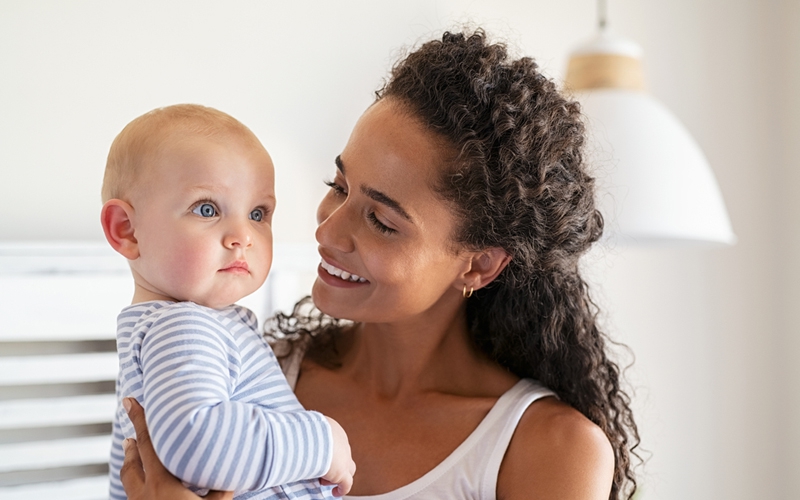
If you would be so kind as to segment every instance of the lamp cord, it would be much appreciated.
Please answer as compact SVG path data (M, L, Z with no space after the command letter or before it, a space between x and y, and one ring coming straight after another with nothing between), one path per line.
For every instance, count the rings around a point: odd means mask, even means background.
M607 26L607 0L598 0L598 27L601 32L605 31Z

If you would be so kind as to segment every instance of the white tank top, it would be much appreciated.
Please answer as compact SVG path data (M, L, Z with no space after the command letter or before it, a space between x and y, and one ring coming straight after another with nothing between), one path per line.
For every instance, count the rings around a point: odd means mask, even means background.
M556 395L534 380L522 379L501 396L486 416L477 427L448 457L427 473L413 482L395 490L383 494L366 496L344 496L348 500L423 500L456 499L495 500L497 481L500 466L518 422L530 404L541 398ZM293 389L297 379L304 349L295 349L282 365Z

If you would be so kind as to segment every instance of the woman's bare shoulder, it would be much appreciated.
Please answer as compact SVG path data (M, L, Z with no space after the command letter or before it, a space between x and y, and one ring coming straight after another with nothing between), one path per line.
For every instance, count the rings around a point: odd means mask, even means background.
M614 454L609 440L601 429L578 411L557 399L550 397L534 402L526 411L519 423L502 463L498 477L497 498L503 500L511 500L525 498L547 499L566 498L581 500L608 500L614 473Z

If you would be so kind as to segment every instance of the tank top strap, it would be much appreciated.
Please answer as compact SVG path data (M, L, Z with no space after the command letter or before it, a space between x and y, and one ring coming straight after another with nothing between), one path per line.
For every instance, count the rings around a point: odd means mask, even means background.
M480 498L487 499L494 499L496 495L497 481L500 467L514 433L520 420L525 412L532 403L544 397L555 396L553 391L543 386L537 381L529 379L522 379L500 398L493 409L487 417L492 422L487 422L489 428L483 438L487 442L494 442L491 452L485 455L484 462L478 470L482 470L484 476L481 482Z

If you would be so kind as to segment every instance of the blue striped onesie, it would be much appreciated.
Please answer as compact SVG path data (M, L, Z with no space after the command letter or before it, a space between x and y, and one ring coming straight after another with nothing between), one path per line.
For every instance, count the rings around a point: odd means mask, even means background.
M121 445L125 437L135 437L134 429L121 404L122 397L135 397L145 409L152 442L158 455L168 470L185 482L201 489L236 490L235 499L278 499L293 498L312 499L331 498L331 487L321 487L317 479L327 472L332 459L332 436L330 426L321 414L303 409L286 381L274 354L257 330L257 321L251 310L235 305L216 310L188 302L153 301L127 306L118 316L117 345L120 367L117 389L118 404L113 430L110 464L110 497L115 500L127 498L118 477L124 456Z

